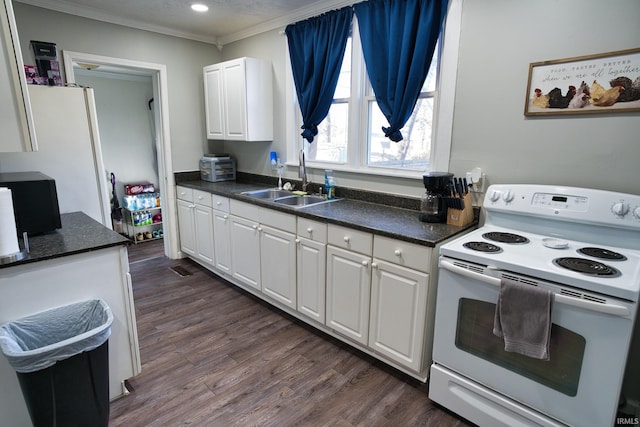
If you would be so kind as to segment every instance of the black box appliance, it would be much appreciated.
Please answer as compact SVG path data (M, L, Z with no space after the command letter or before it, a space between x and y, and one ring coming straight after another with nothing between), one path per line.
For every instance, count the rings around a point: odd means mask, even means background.
M62 227L61 222L55 180L42 172L23 172L0 173L0 187L8 187L12 193L13 205L18 235L22 235L25 231L30 235L40 234L53 231Z

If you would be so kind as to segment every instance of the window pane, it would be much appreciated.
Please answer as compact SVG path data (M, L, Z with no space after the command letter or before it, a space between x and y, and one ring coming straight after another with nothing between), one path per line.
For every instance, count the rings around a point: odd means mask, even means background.
M404 139L396 143L385 137L381 128L390 126L374 100L369 103L370 118L369 123L369 140L367 157L369 166L418 170L425 170L429 168L430 163L433 110L433 98L419 98L417 102L412 115L401 130Z
M318 125L318 135L314 138L314 142L308 145L307 159L314 161L319 161L341 163L345 163L347 159L348 114L348 103L335 103L331 106L328 116Z
M337 85L336 90L334 94L334 99L340 99L349 98L351 94L351 51L352 39L350 36L347 41L345 52Z
M424 84L422 88L422 92L432 92L436 90L437 65L438 65L440 43L438 43L434 52L429 70Z

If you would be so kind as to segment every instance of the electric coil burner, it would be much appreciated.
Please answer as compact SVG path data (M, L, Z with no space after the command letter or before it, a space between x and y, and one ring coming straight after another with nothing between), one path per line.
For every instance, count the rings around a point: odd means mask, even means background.
M429 398L478 425L532 425L549 427L614 425L624 381L627 359L637 361L640 354L629 353L640 299L640 196L559 185L490 185L483 202L484 224L477 229L440 245L432 359L429 381ZM540 326L535 319L543 319L543 328L549 323L550 338L547 361L514 353L505 348L506 332L502 340L493 333L497 310L499 318L510 311L505 323L516 330L523 324ZM534 298L514 302L503 296L513 287L523 293L534 288L554 297L550 312ZM526 314L507 309L528 305ZM517 340L522 347L539 344Z
M524 244L529 243L529 239L523 236L516 234L504 232L488 232L490 233L485 233L481 236L489 240L503 243L516 244Z
M498 253L502 251L500 247L487 242L475 241L470 242L466 242L463 246L469 249L481 252L490 253Z
M619 271L614 268L602 263L595 261L582 258L570 257L565 257L561 258L553 259L553 263L558 266L572 271L600 277L616 277L620 275Z
M578 249L578 252L582 254L596 258L609 260L622 261L628 259L622 254L605 249L596 247L586 247L584 248Z

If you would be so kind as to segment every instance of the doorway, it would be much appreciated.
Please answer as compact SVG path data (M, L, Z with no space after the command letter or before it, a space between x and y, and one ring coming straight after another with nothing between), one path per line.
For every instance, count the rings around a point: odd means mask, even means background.
M153 91L153 106L150 110L152 114L150 122L153 127L152 134L155 140L156 163L161 202L164 237L163 242L165 255L170 258L178 258L178 253L175 202L175 181L172 171L168 108L167 70L165 65L130 60L76 52L63 51L65 74L67 84L76 84L76 73L80 70L89 68L93 66L98 67L104 72L150 79ZM110 194L106 194L102 197L109 201Z

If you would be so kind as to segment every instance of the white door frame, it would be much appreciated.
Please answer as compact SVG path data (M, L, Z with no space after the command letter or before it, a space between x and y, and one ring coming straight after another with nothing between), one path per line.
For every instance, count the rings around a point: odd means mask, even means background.
M70 51L64 51L63 55L66 80L67 84L75 84L74 63L84 63L115 67L130 71L134 74L144 74L152 76L154 98L158 107L156 111L156 148L158 155L158 168L164 235L164 247L165 255L174 259L179 257L176 221L177 217L176 211L175 182L173 173L169 121L167 70L165 65ZM109 195L102 195L108 199Z

